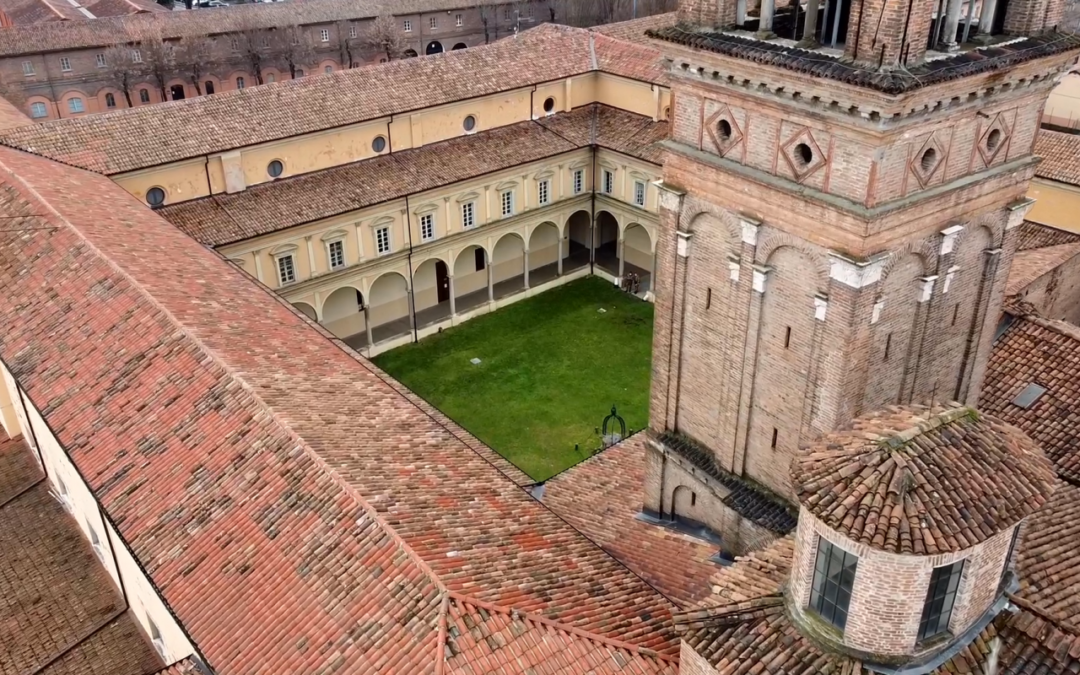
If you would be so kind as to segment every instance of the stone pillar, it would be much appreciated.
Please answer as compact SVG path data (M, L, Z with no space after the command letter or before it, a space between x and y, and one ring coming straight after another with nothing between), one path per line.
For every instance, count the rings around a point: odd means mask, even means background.
M415 330L416 326L415 305L414 293L411 286L407 286L406 290L407 292L409 319L409 326L410 330Z
M595 264L595 239L597 231L595 214L590 222L589 233L589 257L590 265Z
M374 345L373 333L373 329L370 318L369 306L365 304L363 311L365 320L365 328L368 346L370 347Z
M493 276L492 263L489 256L487 267L487 272L488 290L489 304L494 302L493 280Z
M564 242L566 239L566 237L560 237L558 245L557 262L557 276L560 277L563 275L563 266L564 246Z
M997 0L983 0L979 23L979 41L985 41L991 34L993 26L993 21L996 10Z
M763 37L768 36L772 36L773 17L775 12L775 0L761 0L760 7L760 17L758 34Z
M945 51L953 52L959 49L956 36L958 30L961 11L961 6L962 0L948 0L947 8L942 38L939 48Z
M735 446L736 452L732 462L732 471L740 475L744 472L746 454L748 449L750 416L755 375L762 307L768 274L772 268L754 263L752 267L752 294L747 324L747 332L743 365L743 385L739 393L737 413Z
M624 249L625 243L622 235L620 232L617 242L618 275L620 281L624 275L624 269L625 265L624 260Z
M669 410L673 405L670 382L675 365L672 355L673 347L680 338L675 329L676 322L681 321L675 300L675 289L679 284L680 268L684 268L678 249L681 210L685 193L658 180L656 184L659 192L659 213L660 219L657 237L656 265L658 281L654 286L655 305L654 316L652 374L650 389L650 406L649 423L652 430L661 431L666 430L669 417Z
M451 317L456 316L456 302L454 282L454 277L452 274L448 276L449 298Z
M816 31L816 27L819 11L819 0L808 0L808 3L806 12L803 37L800 44L805 47L813 47L817 46L817 41L815 35Z
M530 286L530 282L529 278L530 274L529 257L529 252L528 248L523 248L523 258L524 290L529 290Z

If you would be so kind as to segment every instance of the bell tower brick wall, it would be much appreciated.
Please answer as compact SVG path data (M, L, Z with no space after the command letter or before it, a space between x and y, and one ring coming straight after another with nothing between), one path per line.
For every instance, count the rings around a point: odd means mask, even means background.
M1042 107L1056 78L1074 57L1066 54L1025 62L1009 69L891 95L809 77L729 56L665 44L673 79L673 128L666 155L660 213L650 425L654 431L679 433L710 449L715 466L790 500L788 468L797 448L869 411L891 404L945 400L977 400L1016 244L1016 231L1031 203L1025 196L1037 159L1032 155ZM661 478L646 485L646 505L660 503L671 487ZM737 541L739 532L720 533Z

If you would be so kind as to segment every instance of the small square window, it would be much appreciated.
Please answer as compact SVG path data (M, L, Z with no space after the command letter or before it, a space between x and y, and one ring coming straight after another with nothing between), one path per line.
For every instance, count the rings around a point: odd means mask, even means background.
M462 214L462 229L469 229L475 226L475 203L470 201L462 204L461 206Z
M328 29L320 29L320 42L329 42L330 34Z
M514 194L513 190L508 190L501 193L500 197L501 205L501 213L504 218L514 214Z
M404 32L410 32L412 31L412 27L411 20L404 20L403 24L403 28Z
M438 25L438 22L437 17L433 16L429 18L429 27L432 29L437 29Z
M573 173L573 190L574 194L582 194L584 187L584 169L576 169Z
M824 539L819 539L818 547L811 590L810 606L824 619L842 631L845 627L855 577L857 570L858 558Z
M427 242L435 239L434 220L434 215L429 213L430 214L425 214L420 217L420 234L422 242Z
M101 53L96 55L96 66L99 68L103 68L107 66L105 54Z
M136 49L137 50L132 50L131 55L132 61L135 63L142 63L143 59L142 58L141 51Z
M391 250L390 229L388 225L375 230L376 250L379 255L389 253Z
M1013 399L1012 404L1024 409L1029 409L1040 399L1042 395L1046 393L1047 389L1039 384L1031 383Z
M294 260L292 255L282 255L277 258L277 263L279 279L279 285L285 285L296 281L296 276Z
M507 7L504 7L504 20L506 21L510 21L511 17L511 9L509 6L505 6Z
M919 629L918 637L919 641L947 632L965 562L960 561L953 564L940 567L934 569L928 589Z
M646 184L641 181L635 181L634 186L634 204L640 207L644 207L646 200Z
M298 79L304 77L305 73L304 69L298 68L297 68L295 72L295 78Z
M463 15L461 14L456 14L455 21L457 27L459 27L463 26Z
M329 74L333 72L333 67L330 65L326 65L324 68L324 73Z
M604 194L612 194L614 189L614 172L613 172L604 168L602 178L603 182L602 184Z
M538 203L542 205L550 204L550 181L545 179L538 182Z
M328 251L329 268L333 270L340 269L345 267L344 242L340 240L331 242L327 245Z
M70 61L68 57L61 57L60 60L61 70L64 72L71 72L72 68L71 67Z
M31 61L22 61L22 70L25 76L34 76L35 72L33 64Z

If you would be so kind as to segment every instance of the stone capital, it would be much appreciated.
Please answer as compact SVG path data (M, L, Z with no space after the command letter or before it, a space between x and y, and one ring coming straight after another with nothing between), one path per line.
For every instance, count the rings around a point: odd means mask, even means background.
M742 242L752 246L756 246L758 235L761 225L761 221L745 215L739 215L739 219L741 224L742 235Z
M689 257L691 248L691 244L693 233L688 232L678 231L677 234L677 252L680 257Z
M1036 201L1028 197L1024 197L1008 205L1006 208L1008 215L1006 230L1012 229L1023 223L1024 219Z
M871 285L879 281L887 258L887 254L878 255L864 261L858 261L838 252L830 252L829 255L831 279L855 289L860 289Z
M936 275L932 275L930 276L922 277L919 279L920 287L920 293L918 302L927 302L932 296L933 288L938 276Z
M964 228L964 225L953 225L941 231L942 239L940 250L940 255L945 255L950 253L954 250L957 237Z
M759 293L764 293L768 273L772 271L771 267L755 264L753 267L753 273L752 284L753 290Z
M826 317L828 305L828 299L826 296L818 295L814 297L815 313L815 319L819 321L824 321Z

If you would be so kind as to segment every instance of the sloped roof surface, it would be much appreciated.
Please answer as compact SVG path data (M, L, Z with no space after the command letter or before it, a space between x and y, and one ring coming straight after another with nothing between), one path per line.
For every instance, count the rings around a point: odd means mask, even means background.
M1080 254L1080 242L1019 251L1015 254L1009 273L1006 290L1006 296L1012 296L1022 292L1031 284L1044 275L1050 273L1066 262Z
M1036 167L1036 175L1043 178L1080 186L1080 135L1067 133L1044 129L1040 129L1036 137L1034 154L1041 157L1043 161Z
M313 672L332 663L351 672L428 673L437 659L442 588L668 655L677 653L668 601L516 486L479 454L382 380L360 357L319 336L308 321L215 255L164 222L104 177L3 148L5 213L18 215L0 235L0 276L12 301L0 308L0 318L13 328L2 336L0 354L92 483L92 487L213 668L222 675L234 672Z
M168 8L151 0L100 0L89 6L90 10L97 18L117 16L122 16L144 12L171 12Z
M802 506L822 522L851 539L886 552L923 555L965 550L1011 527L1044 504L1053 492L1054 468L1034 443L1013 427L992 416L963 407L894 406L856 418L850 431L834 432L801 453L791 462L794 487Z
M1080 549L1080 487L1061 480L1050 502L1032 516L1026 529L1017 562L1021 589L1019 593L1024 599L1038 606L1050 616L1075 626L1080 626L1080 568L1075 557Z

